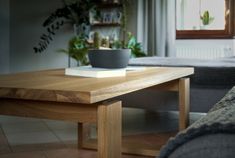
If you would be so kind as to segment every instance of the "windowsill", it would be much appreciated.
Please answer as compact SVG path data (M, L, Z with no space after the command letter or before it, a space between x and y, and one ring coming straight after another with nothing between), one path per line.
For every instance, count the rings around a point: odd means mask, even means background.
M180 31L176 31L176 35L177 39L232 39L234 37L231 29L227 29L229 30L188 30Z

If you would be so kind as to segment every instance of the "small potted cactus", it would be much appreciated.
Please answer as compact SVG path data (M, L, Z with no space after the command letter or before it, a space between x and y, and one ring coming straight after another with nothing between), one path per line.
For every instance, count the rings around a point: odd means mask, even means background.
M203 26L203 28L206 28L204 27L209 25L214 21L214 17L211 16L208 10L206 10L200 18L202 22Z

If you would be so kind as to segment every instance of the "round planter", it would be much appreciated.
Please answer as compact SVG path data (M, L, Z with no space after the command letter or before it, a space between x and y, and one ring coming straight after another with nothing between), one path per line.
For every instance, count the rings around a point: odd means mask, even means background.
M94 49L88 51L88 55L90 62L90 63L92 67L101 68L107 68L111 69L112 68L123 68L127 67L131 53L131 51L130 49L126 49L108 50L102 50Z

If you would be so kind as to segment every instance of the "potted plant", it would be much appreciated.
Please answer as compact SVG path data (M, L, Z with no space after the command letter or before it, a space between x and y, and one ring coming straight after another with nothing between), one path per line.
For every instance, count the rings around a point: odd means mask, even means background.
M146 56L142 49L141 43L138 43L135 37L129 31L128 34L128 38L127 43L123 43L123 42L119 40L115 41L112 43L110 48L105 47L105 48L99 46L99 44L97 48L97 46L100 42L99 38L97 36L97 32L94 40L95 48L96 49L91 49L88 51L88 55L90 63L93 67L108 68L125 68L128 64L130 56L131 57L141 57Z
M107 68L123 68L127 66L130 57L141 57L146 56L142 49L141 43L137 42L135 37L129 32L128 34L128 38L127 42L124 46L122 42L123 41L117 40L110 45L110 47L101 47L101 41L100 36L98 32L95 32L93 45L89 44L84 36L76 36L70 39L68 43L68 48L66 49L59 49L58 52L60 52L64 53L68 55L77 61L77 66L87 65L90 64L94 67Z
M138 43L135 37L129 32L127 32L127 5L130 4L129 0L123 0L123 6L122 23L122 28L123 36L122 34L123 39L121 40L117 40L110 44L107 44L111 47L110 48L100 49L100 41L98 33L96 33L94 39L95 49L90 49L88 53L88 55L90 63L93 67L110 68L125 68L128 64L130 56L131 57L142 57L147 55L142 51L142 47L141 43Z
M214 17L210 16L209 12L207 9L200 18L202 22L203 26L204 29L206 25L207 26L213 22L214 21Z

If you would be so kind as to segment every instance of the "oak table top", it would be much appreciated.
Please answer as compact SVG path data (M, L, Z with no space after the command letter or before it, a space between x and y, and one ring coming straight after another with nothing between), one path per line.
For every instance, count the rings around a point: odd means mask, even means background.
M29 72L5 75L0 75L0 98L10 98L31 100L48 101L64 102L73 103L83 103L90 104L98 102L135 91L170 81L184 77L190 75L194 73L194 68L160 67L149 67L145 69L147 70L128 72L125 77L101 78L90 78L80 77L64 76L64 69L48 70L43 71Z

